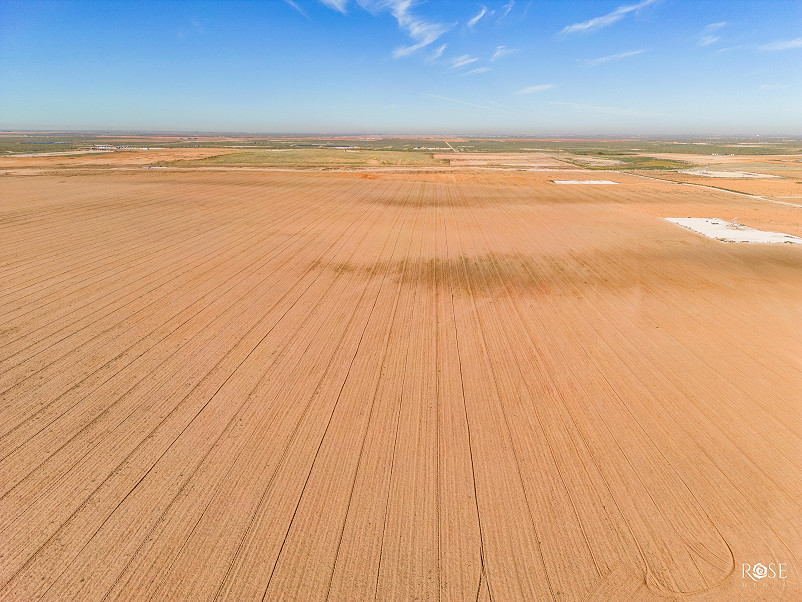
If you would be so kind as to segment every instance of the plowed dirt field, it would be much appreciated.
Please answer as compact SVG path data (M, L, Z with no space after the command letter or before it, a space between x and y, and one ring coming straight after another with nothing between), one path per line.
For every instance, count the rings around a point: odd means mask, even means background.
M714 217L799 235L802 210L725 192L609 173L618 186L557 186L554 173L331 173L276 171L109 171L0 176L0 601L188 600L558 600L802 600L800 393L802 389L802 247L721 243L667 222L662 217Z

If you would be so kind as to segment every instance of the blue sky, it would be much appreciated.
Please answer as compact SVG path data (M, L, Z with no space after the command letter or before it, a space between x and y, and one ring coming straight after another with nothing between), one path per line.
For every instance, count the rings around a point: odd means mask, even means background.
M117 129L338 133L605 134L802 134L802 0L614 0L610 1L316 0L108 2L0 0L0 129Z

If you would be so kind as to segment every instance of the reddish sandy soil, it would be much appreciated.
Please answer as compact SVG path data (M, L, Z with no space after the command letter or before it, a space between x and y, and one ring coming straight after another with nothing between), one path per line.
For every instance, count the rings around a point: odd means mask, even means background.
M140 150L125 150L95 153L66 154L58 156L0 156L0 169L37 167L101 166L144 165L167 161L202 159L207 157L237 152L237 149L206 148L189 148L187 149Z
M796 245L737 245L710 240L660 219L666 216L740 217L742 223L800 234L802 210L718 191L605 172L618 186L557 186L547 172L417 174L226 171L154 171L0 176L0 600L556 600L802 600L800 392L802 388L802 249ZM768 565L776 572L758 581L743 575L743 563Z
M727 169L738 169L743 165L752 163L761 162L778 165L794 165L799 166L800 155L722 155L700 154L672 153L641 153L645 156L673 160L683 161L700 165L717 166Z
M802 169L798 172L777 172L777 176L782 174L780 178L762 179L722 178L712 178L703 176L673 172L651 173L652 177L664 178L672 181L698 184L704 186L722 188L755 195L763 196L773 199L802 205Z

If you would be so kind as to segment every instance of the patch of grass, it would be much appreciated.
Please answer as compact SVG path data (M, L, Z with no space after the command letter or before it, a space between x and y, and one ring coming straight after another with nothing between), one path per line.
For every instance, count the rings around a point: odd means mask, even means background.
M611 153L584 153L580 154L576 153L572 156L559 156L560 159L571 163L581 167L593 170L633 170L637 169L648 170L668 170L685 169L692 166L688 163L683 161L631 154L618 154L610 152ZM588 156L592 155L601 159L612 160L617 162L608 165L600 164L594 164L590 161L586 161L575 156Z
M659 170L684 169L692 166L688 163L683 161L656 158L645 156L635 156L631 157L618 157L623 161L625 169L655 169Z

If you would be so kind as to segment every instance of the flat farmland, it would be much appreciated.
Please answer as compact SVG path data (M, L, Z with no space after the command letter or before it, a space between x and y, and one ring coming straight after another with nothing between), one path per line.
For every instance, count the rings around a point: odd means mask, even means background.
M802 247L721 243L667 222L661 217L715 217L800 235L802 209L716 190L604 171L617 185L557 186L560 171L335 172L184 169L60 169L0 174L0 600L496 600L802 600L800 392L802 388ZM743 573L744 563L783 572L756 581ZM598 180L598 171L569 176Z
M461 152L457 153L443 153L432 155L437 160L448 161L450 165L466 167L471 166L510 166L551 169L571 169L575 166L542 153L519 152L515 153L480 153Z

